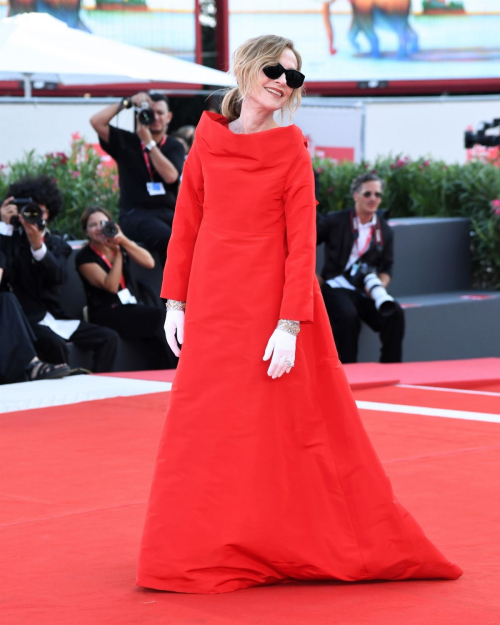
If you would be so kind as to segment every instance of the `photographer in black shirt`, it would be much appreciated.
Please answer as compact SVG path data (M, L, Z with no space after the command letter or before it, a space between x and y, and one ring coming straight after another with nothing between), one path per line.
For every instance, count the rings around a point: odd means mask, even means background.
M120 194L119 204L120 210L120 224L125 235L144 244L149 250L158 252L162 263L165 259L168 242L170 238L178 186L184 163L184 149L180 142L166 134L172 115L169 109L168 100L164 95L140 92L129 99L123 98L121 102L107 107L93 116L89 121L99 136L101 146L116 162L118 166ZM111 126L110 121L124 108L128 108L132 105L137 108L144 106L153 112L152 123L146 125L140 122L137 115L137 129L135 133Z
M340 360L344 364L357 362L358 339L362 321L380 335L382 345L380 363L401 362L404 331L404 313L401 307L385 290L390 283L393 263L393 233L385 219L377 212L382 199L383 182L374 174L366 173L355 179L351 186L355 208L317 216L317 243L325 243L325 261L320 280L322 293L330 320Z

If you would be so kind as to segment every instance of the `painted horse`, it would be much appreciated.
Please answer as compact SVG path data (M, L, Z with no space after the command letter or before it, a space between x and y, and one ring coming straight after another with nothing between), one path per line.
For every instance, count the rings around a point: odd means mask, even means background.
M392 30L398 36L398 50L397 54L399 58L404 58L418 51L418 36L409 23L409 18L411 10L411 0L350 0L352 7L353 17L349 35L349 39L354 47L359 50L357 38L360 33L364 34L370 45L372 57L377 58L381 57L379 39L375 29L382 28Z

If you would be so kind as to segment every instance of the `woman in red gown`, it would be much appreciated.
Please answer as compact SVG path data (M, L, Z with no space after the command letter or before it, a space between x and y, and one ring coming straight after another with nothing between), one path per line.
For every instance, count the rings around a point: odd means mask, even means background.
M315 271L316 244L314 182L310 158L302 132L294 125L279 128L272 115L277 110L293 111L300 102L301 60L289 39L266 35L244 43L235 54L235 71L240 87L225 95L223 116L204 112L185 166L165 268L162 296L168 298L166 332L173 351L179 353L174 331L182 349L166 415L141 544L137 581L140 586L169 591L210 594L294 580L396 580L429 578L456 579L463 571L444 557L398 500L364 429L337 353Z

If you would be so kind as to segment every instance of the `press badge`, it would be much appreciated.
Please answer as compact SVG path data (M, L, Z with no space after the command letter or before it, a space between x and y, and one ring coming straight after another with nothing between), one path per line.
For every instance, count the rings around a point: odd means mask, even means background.
M126 289L119 290L117 294L122 304L137 304L137 299L130 292L128 288L124 288Z
M165 190L163 183L159 182L146 182L147 190L150 196L160 195L164 195L166 193Z

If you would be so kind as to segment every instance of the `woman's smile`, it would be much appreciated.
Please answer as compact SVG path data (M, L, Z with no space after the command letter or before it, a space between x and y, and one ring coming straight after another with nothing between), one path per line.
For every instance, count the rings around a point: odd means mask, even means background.
M284 92L276 88L266 87L263 88L274 96L278 98L279 99L284 96Z

